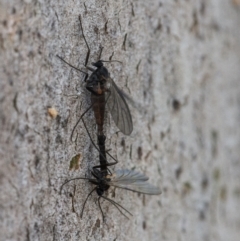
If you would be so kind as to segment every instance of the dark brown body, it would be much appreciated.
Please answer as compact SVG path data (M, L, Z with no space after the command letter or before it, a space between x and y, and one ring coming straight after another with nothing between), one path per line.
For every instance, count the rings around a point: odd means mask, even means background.
M88 80L87 79L87 84L86 88L91 92L91 96L92 108L93 109L97 127L98 144L100 153L99 152L100 166L100 171L102 176L104 177L108 175L108 169L109 163L107 162L105 146L105 142L106 138L103 131L104 121L105 108L106 102L106 94L105 94L108 90L106 86L109 75L108 70L104 67L102 61L97 61L99 62L93 63L93 65L98 68L97 69L93 71ZM107 191L108 187L106 187Z
M97 61L99 62L93 63L93 65L98 68L92 73L87 81L87 83L86 87L91 93L91 98L92 106L94 113L96 121L96 123L98 127L98 135L103 135L104 114L105 110L106 101L105 98L105 92L107 91L106 84L107 80L109 76L108 70L104 67L102 61Z
M96 95L92 93L91 95L92 109L93 109L96 122L98 130L98 135L103 135L104 116L105 110L105 95L104 93L100 95Z

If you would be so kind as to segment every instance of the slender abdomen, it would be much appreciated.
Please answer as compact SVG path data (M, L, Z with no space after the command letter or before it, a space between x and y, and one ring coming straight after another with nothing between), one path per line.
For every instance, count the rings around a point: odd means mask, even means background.
M91 97L91 99L93 107L92 106L94 113L95 117L97 126L98 126L98 135L103 135L104 116L105 108L105 96L104 94L100 95L96 95L92 94Z
M105 174L106 176L108 173L107 169L108 163L106 157L105 143L106 137L103 135L98 135L98 144L100 152L99 155L100 164L101 172Z

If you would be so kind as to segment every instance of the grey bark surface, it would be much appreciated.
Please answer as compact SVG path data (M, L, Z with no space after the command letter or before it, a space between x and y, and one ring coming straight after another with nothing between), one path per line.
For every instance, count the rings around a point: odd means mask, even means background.
M0 240L152 240L186 241L211 240L238 241L240 236L240 90L240 1L211 0L165 1L101 1L72 1L0 0L0 157ZM89 95L83 83L83 75L72 70L57 58L57 53L75 66L82 66L87 52L79 26L78 17L80 13L83 18L84 32L91 49L90 63L97 60L100 45L104 46L102 59L108 60L110 56L122 62L106 64L115 82L141 106L142 111L131 108L133 114L134 130L130 137L120 134L108 114L106 118L107 147L120 162L115 168L134 168L150 177L150 182L163 190L161 196L145 196L123 190L109 190L108 196L129 210L134 216L128 220L106 201L102 201L102 207L107 219L103 223L100 211L95 202L97 197L95 193L89 198L82 220L80 216L83 202L94 186L84 181L75 181L65 186L62 195L58 193L61 185L68 178L89 176L89 168L98 163L98 154L92 145L82 124L78 125L76 142L70 142L71 132L80 115L89 105ZM89 113L85 118L92 136L96 139L96 129L93 114ZM69 170L70 159L77 154L81 155L80 168L75 171ZM59 114L55 119L48 114L48 107L54 107ZM68 96L77 94L78 98Z

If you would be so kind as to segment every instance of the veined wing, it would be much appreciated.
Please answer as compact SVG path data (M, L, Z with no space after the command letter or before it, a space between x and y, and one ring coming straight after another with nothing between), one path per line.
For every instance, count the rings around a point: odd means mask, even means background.
M108 183L109 185L129 190L135 192L147 194L152 195L156 195L161 194L161 192L159 188L152 185L147 182L148 178L144 175L140 173L134 171L126 170L119 170L114 173L114 174L109 176L110 180Z
M126 135L130 135L133 129L133 126L131 114L129 108L123 95L122 92L117 86L113 80L109 77L107 80L110 86L109 90L109 94L106 99L108 108L116 125L120 130L120 131Z

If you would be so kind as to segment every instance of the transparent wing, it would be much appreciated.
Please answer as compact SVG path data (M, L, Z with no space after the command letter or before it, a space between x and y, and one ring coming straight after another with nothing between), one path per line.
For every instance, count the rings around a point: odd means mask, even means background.
M108 108L116 125L120 130L120 131L126 135L130 135L133 129L132 119L130 111L128 106L125 100L121 90L118 88L114 81L110 78L108 78L108 82L110 86L109 90L109 94L108 94L106 99Z
M119 170L114 173L114 174L109 176L110 180L108 183L109 185L129 190L136 192L141 193L152 195L156 195L161 194L161 192L159 188L152 185L147 182L148 181L148 177L140 173L134 171L128 170Z

